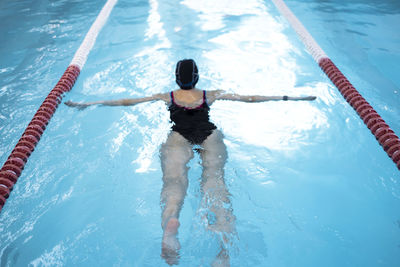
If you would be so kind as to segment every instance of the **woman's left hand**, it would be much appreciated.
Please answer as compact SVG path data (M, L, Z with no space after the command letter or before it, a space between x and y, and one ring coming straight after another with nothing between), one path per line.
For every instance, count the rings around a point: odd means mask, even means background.
M316 99L318 97L314 96L308 96L301 99L303 100L307 100L311 101Z

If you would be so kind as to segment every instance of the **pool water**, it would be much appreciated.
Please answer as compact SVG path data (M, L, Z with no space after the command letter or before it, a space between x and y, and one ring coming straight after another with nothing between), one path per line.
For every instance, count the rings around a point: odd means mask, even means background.
M211 119L224 134L229 156L225 169L225 179L230 192L237 233L229 246L230 266L400 266L400 194L399 171L352 108L346 102L313 60L288 24L271 2L258 0L206 1L123 1L119 0L100 35L74 87L63 100L88 101L144 96L175 89L174 70L176 60L194 57L200 69L199 89L221 89L242 94L283 95L317 95L315 102L290 102L244 103L220 101L212 105ZM80 111L60 105L25 168L0 215L0 266L168 266L161 257L160 192L162 187L159 148L166 138L171 125L165 105L159 101L130 107L93 107ZM42 1L34 4L30 1L0 1L0 39L0 163L4 163L39 106L65 70L105 1ZM396 27L400 21L400 5L397 0L380 3L370 0L346 1L287 0L288 5L332 60L396 133L400 133L399 108L400 35ZM181 266L209 266L218 252L218 237L207 231L202 218L200 183L201 173L200 158L197 154L189 164L189 187L180 218Z

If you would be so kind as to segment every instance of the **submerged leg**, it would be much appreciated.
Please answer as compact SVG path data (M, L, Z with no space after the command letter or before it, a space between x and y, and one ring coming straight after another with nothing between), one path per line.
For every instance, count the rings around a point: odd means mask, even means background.
M176 236L178 231L179 223L178 219L180 210L182 206L188 185L188 181L187 176L188 168L186 165L193 156L192 148L189 142L178 133L172 131L166 142L161 146L161 160L163 175L163 186L161 194L162 214L162 226L163 230L162 251L162 256L168 264L172 265L178 263L180 245Z
M235 230L235 218L232 212L230 200L230 194L227 189L224 178L224 167L227 157L226 147L223 141L223 134L216 130L202 143L203 150L201 152L202 163L203 167L202 180L202 191L204 195L204 201L208 209L208 213L207 217L209 230L213 231L221 236L221 249L212 266L229 266L229 255L224 246L229 242L229 237Z

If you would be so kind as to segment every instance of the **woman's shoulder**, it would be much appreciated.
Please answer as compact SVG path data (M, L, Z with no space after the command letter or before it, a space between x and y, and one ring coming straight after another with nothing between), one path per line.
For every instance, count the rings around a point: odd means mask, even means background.
M170 92L167 93L162 93L154 94L153 97L155 100L161 100L166 102L170 102Z
M224 90L207 90L206 93L207 97L207 101L210 105L211 104L216 100L219 99L220 96L226 93Z

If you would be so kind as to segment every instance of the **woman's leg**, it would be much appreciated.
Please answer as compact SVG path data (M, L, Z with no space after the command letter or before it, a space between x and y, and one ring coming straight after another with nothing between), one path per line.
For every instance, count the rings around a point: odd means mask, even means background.
M226 147L223 141L223 136L221 132L215 129L212 134L203 142L201 154L203 168L202 179L202 189L204 196L204 200L205 204L208 209L208 213L207 217L208 221L209 229L217 233L222 237L221 244L221 250L217 257L213 263L213 266L229 266L229 255L224 246L229 242L229 237L235 230L235 218L232 212L230 201L230 194L227 189L224 178L224 167L227 157Z
M229 233L233 231L234 223L234 215L233 217L229 198L230 194L227 189L224 178L224 167L227 157L226 147L223 141L223 136L221 132L215 129L212 134L203 142L201 154L203 168L202 179L202 190L205 202L209 210L212 214L209 216L209 228L214 231L219 232L224 232ZM211 218L215 216L214 220Z
M168 137L166 142L161 146L161 160L163 176L163 186L161 194L162 214L162 226L163 230L162 251L162 256L170 265L178 263L178 251L180 247L179 243L176 237L179 224L178 218L180 210L182 206L188 185L188 181L187 177L188 167L186 166L190 159L193 158L193 152L192 147L188 141L177 132L172 131Z

